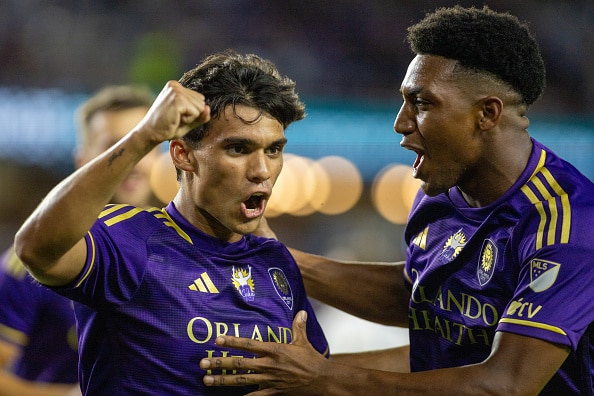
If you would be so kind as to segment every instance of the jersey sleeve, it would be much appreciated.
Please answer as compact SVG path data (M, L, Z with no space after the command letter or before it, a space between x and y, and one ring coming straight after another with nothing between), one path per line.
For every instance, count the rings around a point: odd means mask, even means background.
M67 297L91 307L99 310L108 306L117 306L131 299L141 283L146 267L146 236L150 231L151 215L139 208L125 205L108 205L85 237L87 248L87 258L83 269L76 280L66 287L52 288L57 292Z
M517 244L520 260L519 282L512 299L504 311L497 330L511 332L540 339L567 346L575 350L580 338L594 319L594 245L591 240L592 233L583 217L573 215L570 223L564 225L567 233L563 234L563 223L556 230L552 221L540 222L541 216L537 216L537 223L521 228L518 233L523 234L521 243Z

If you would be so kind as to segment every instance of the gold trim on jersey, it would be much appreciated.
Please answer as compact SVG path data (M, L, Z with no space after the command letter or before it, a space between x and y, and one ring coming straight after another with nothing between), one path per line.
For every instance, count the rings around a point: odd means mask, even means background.
M7 326L0 323L0 334L6 339L10 341L19 345L24 346L28 345L29 340L27 334L23 332Z
M149 210L156 218L161 219L168 219L162 223L167 226L172 227L178 234L180 236L184 239L191 244L193 244L193 242L188 234L181 229L173 220L169 215L164 208L160 210L154 208L153 210Z
M536 238L536 250L557 243L568 243L570 234L571 224L571 207L567 193L562 188L551 173L544 165L546 158L546 152L542 150L538 165L529 181L520 189L535 207L540 217ZM560 237L557 237L557 232L560 228ZM536 176L541 174L544 181ZM540 194L542 198L537 197L536 192ZM560 205L556 200L560 199Z
M500 322L520 325L537 328L554 332L562 335L567 336L566 332L560 328L555 326L548 325L546 324L519 319L507 318L501 318Z
M80 286L87 277L88 277L92 270L95 264L96 248L93 236L92 235L89 230L88 234L91 245L91 253L92 255L91 260L89 266L86 272L83 276L75 286L75 288Z
M104 222L107 226L111 226L120 222L128 219L143 211L143 209L137 207L121 204L119 205L114 205L106 209L101 212L98 218L100 219L110 214L119 209L129 206L130 209L123 213L113 217L109 219Z
M116 224L122 221L127 220L139 213L143 212L145 209L123 204L110 204L105 206L105 209L99 214L98 219L104 218L123 208L129 207L129 209L125 212L107 219L104 222L108 227ZM191 244L193 243L189 235L180 228L171 218L164 208L160 209L153 207L145 210L160 220L164 219L163 224L174 229L178 235ZM79 287L89 275L95 265L96 249L94 238L90 231L88 233L91 246L92 257L87 271L75 286L75 287Z
M101 219L125 207L129 207L129 209L123 213L114 216L104 221L107 226L112 226L122 221L127 220L144 211L151 213L156 218L162 220L164 219L163 224L174 229L178 235L191 244L193 244L191 237L176 224L165 210L165 208L161 209L155 207L144 210L145 209L123 204L113 205L107 205L103 211L100 214L98 218Z

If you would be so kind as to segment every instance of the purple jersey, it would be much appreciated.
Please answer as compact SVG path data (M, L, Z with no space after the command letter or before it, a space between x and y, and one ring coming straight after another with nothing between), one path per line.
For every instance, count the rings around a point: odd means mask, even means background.
M228 388L206 388L201 379L207 373L199 368L201 358L216 356L252 356L236 350L215 346L214 339L224 334L282 343L291 343L292 322L297 310L308 310L307 332L310 342L319 352L328 356L328 344L307 299L299 270L288 250L279 241L247 235L235 243L227 243L199 231L179 214L172 203L167 208L146 210L124 205L108 205L86 237L88 249L87 263L78 279L69 287L55 289L76 301L75 310L79 324L80 380L84 395L242 395L258 388L250 387Z
M76 383L78 359L75 320L71 301L39 285L28 273L11 248L0 259L0 338L19 347L20 353L9 369L16 376L31 381L58 383Z
M406 274L412 293L410 309L411 370L419 371L477 363L489 357L495 331L503 331L541 339L571 348L569 357L544 389L542 395L592 394L594 373L594 237L591 222L594 217L594 185L574 168L534 140L534 147L525 171L511 189L495 202L483 208L470 208L456 187L446 194L430 197L420 193L416 200L405 234L408 250Z

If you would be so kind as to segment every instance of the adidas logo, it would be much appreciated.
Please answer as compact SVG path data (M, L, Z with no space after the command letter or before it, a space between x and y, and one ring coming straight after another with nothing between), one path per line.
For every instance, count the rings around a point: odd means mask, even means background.
M206 272L203 272L200 277L194 280L193 283L188 286L189 290L197 291L205 293L219 293L219 291L210 278Z

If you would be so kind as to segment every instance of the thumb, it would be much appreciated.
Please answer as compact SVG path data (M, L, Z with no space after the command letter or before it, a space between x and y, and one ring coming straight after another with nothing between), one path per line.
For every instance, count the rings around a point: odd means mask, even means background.
M309 344L306 330L307 312L303 310L298 312L293 321L292 328L293 326L293 338L291 344L301 345L305 345Z

